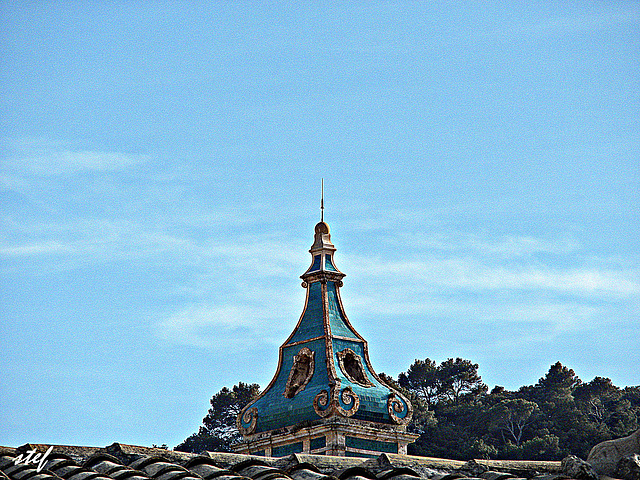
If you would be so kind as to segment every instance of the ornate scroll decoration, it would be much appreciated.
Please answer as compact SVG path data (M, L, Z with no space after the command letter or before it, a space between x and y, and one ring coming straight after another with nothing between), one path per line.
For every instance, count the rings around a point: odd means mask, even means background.
M391 392L388 398L387 405L388 412L391 419L394 423L401 425L406 425L411 418L412 414L412 408L410 403L403 398L401 399L395 394L397 393ZM403 417L399 417L397 414L403 413L401 412L407 412Z
M360 405L360 400L358 395L353 391L351 387L347 387L341 391L340 397L343 403L348 406L351 405L350 409L344 409L336 400L335 405L337 410L342 416L349 417L353 416L358 410Z
M333 409L329 407L329 394L326 389L319 392L314 399L313 404L314 409L319 416L323 418L328 416L333 413Z
M346 348L343 350L336 353L338 359L338 363L343 374L352 382L364 387L371 387L375 385L369 380L363 365L361 358L351 348Z
M336 414L345 417L351 417L358 411L360 404L359 396L354 392L351 387L347 387L341 390L339 379L331 387L330 392L323 390L315 396L313 404L314 409L319 416L323 418ZM345 408L341 405L341 401L346 406L351 408Z
M258 416L258 411L256 407L251 407L245 411L240 413L236 419L236 425L238 429L242 435L247 435L251 434L255 430L257 422Z
M290 372L288 378L283 395L287 398L292 398L306 387L313 375L315 366L315 352L311 350L307 347L303 347L293 359L293 364Z

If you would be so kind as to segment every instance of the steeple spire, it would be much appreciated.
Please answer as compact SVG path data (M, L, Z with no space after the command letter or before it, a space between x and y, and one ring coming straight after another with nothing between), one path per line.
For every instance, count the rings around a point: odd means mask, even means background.
M324 222L324 186L323 177L321 180L321 222Z

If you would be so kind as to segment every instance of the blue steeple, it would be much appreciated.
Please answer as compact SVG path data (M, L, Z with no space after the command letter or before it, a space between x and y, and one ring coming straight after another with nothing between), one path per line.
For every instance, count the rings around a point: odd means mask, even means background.
M334 260L335 247L332 242L328 224L322 221L315 226L314 242L311 248L311 265L301 277L306 291L305 306L298 322L292 333L280 348L277 370L271 382L257 399L245 406L238 417L237 426L245 438L245 447L237 450L250 452L252 442L262 446L267 437L272 443L283 435L291 437L288 445L270 447L274 456L305 450L299 436L282 433L288 430L295 432L302 426L320 425L348 419L351 430L358 424L369 429L384 425L396 427L396 436L402 432L411 417L412 409L410 403L401 394L384 383L370 365L367 342L357 333L346 316L339 291L345 274L338 269ZM325 450L333 454L344 454L345 447L338 453L325 444ZM383 446L383 451L393 451L393 447ZM301 445L291 450L291 444ZM404 446L412 440L405 438ZM360 446L365 439L359 438ZM398 443L394 451L398 454Z

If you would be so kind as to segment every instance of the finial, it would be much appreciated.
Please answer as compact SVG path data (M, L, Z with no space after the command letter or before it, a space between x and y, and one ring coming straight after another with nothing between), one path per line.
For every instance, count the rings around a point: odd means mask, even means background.
M324 188L323 177L321 180L321 222L325 221L324 220Z

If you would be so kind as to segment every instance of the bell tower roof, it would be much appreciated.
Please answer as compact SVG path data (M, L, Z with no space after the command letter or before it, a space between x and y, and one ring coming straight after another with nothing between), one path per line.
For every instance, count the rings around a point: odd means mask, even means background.
M334 260L336 249L332 242L328 224L323 219L315 226L313 243L310 249L311 265L301 277L306 296L303 311L294 330L280 348L278 367L272 380L259 397L245 406L238 416L237 425L245 440L235 450L246 453L260 453L262 444L266 455L278 456L298 452L321 452L332 455L344 455L349 451L344 442L348 441L367 446L350 451L362 453L362 449L374 452L406 453L406 445L416 437L404 432L412 414L411 403L397 391L383 382L371 366L367 343L352 326L345 313L340 294L344 274L337 267ZM317 425L321 432L323 425L334 433L325 435L325 443L314 450L300 428L306 425ZM376 431L383 426L391 441L380 443L381 433ZM345 425L341 439L334 438L340 431L336 424Z

